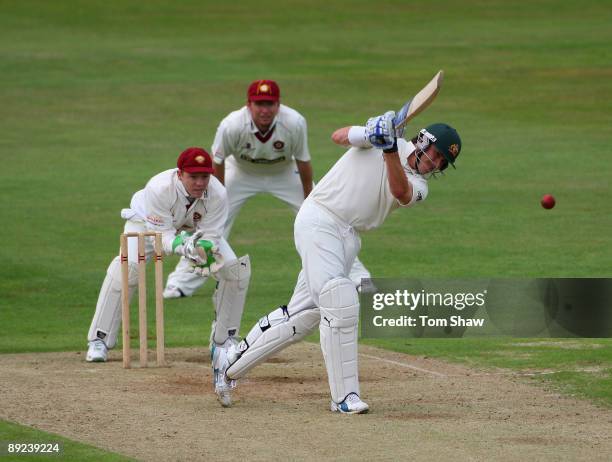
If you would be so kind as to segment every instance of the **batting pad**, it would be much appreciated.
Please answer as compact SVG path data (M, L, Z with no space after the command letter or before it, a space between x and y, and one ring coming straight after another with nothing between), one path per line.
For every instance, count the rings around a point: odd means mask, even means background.
M320 329L320 342L326 366L331 395L334 402L341 403L350 392L360 394L358 378L358 327L359 305L358 295L353 282L347 278L339 277L327 282L323 287L319 296L321 314Z
M103 340L109 349L115 347L118 332L121 321L121 292L122 282L120 257L116 256L109 266L99 294L96 309L88 335L88 341L99 339ZM128 261L128 276L129 298L131 300L138 282L138 267L137 263Z
M216 312L213 337L214 342L220 345L224 343L228 337L237 335L239 329L250 279L251 269L249 256L245 255L235 260L226 263L215 275L219 282L216 290L213 295L213 302Z
M240 379L250 370L276 353L290 345L303 339L315 330L320 321L320 312L316 309L307 309L290 315L286 306L282 306L260 319L238 346L239 359L233 359L233 362L226 372L227 377L231 379Z

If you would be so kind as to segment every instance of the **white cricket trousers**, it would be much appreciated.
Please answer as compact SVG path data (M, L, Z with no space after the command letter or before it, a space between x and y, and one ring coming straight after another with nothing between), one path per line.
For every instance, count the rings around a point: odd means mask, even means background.
M333 278L340 277L350 278L351 269L359 252L361 245L360 237L353 227L343 222L313 200L306 200L296 218L294 228L294 236L296 248L301 258L302 266L294 292L288 307L290 313L308 308L315 309L319 306L319 295L324 285Z
M361 242L358 232L312 200L307 199L298 213L294 227L295 244L302 261L302 265L292 297L287 307L282 306L263 317L252 328L238 347L243 354L228 368L229 377L238 379L271 356L292 344L305 338L318 328L321 323L320 295L322 290L329 281L339 278L348 278L351 268L360 249ZM344 346L354 350L355 358L357 344ZM336 367L333 362L330 367Z

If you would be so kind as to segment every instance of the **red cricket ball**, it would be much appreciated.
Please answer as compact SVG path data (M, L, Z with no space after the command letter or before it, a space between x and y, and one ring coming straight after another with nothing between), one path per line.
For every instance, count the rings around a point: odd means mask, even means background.
M542 197L541 202L542 207L546 209L552 209L555 205L555 199L552 195L548 194L547 194Z

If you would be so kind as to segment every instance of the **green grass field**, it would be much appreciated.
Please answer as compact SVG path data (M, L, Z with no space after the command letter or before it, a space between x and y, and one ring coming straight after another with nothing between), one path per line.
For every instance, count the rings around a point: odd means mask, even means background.
M434 120L456 125L464 142L457 170L432 183L428 200L414 209L393 214L381 229L363 236L362 259L376 277L529 276L610 277L612 213L609 184L612 111L612 9L606 1L495 1L271 2L238 2L0 1L0 204L3 222L0 232L0 352L84 350L86 334L106 267L118 248L119 212L154 173L172 167L179 152L192 144L209 148L220 118L244 103L247 84L257 78L275 78L280 84L284 101L307 117L315 176L318 180L343 152L328 140L335 127L364 123L368 117L399 106L440 69L447 71L444 86L436 102L407 129L415 131ZM250 253L254 270L243 326L249 326L266 312L289 299L300 264L292 242L292 212L277 200L263 195L248 203L238 218L230 241L237 253ZM491 339L478 342L433 340L378 344L416 354L429 354L481 365L523 368L544 367L552 359L555 369L565 371L549 378L568 390L612 403L610 341L592 341L603 348L531 348L538 361L514 362L512 341ZM210 284L192 298L166 303L167 346L205 345L212 314ZM538 205L543 193L555 194L558 207L547 212ZM576 367L584 362L599 365L597 375ZM177 260L169 257L164 267L168 273Z
M557 339L464 338L460 340L452 339L405 339L365 340L365 343L384 347L392 350L421 356L445 359L480 368L501 368L513 370L564 393L579 397L586 397L599 404L606 406L612 405L612 341L608 339Z

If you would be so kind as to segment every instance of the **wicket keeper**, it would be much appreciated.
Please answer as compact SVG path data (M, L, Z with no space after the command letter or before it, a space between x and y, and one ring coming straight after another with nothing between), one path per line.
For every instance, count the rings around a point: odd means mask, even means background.
M211 337L211 344L219 349L225 348L233 342L239 328L250 277L250 263L248 255L238 258L222 234L227 217L228 204L225 188L212 174L214 170L211 156L203 148L191 147L182 152L177 160L177 168L169 169L151 178L144 188L133 195L129 209L123 209L121 216L126 220L123 232L161 232L164 255L176 254L184 257L191 271L200 274L211 274L218 282L213 298L216 314L216 319ZM94 316L88 334L88 349L86 357L87 362L106 362L108 350L115 346L121 319L121 270L120 257L116 256L110 264L100 291ZM133 295L138 283L138 251L136 239L128 239L128 273L129 297ZM154 253L153 238L145 238L145 256L148 263ZM209 253L205 260L198 247Z

